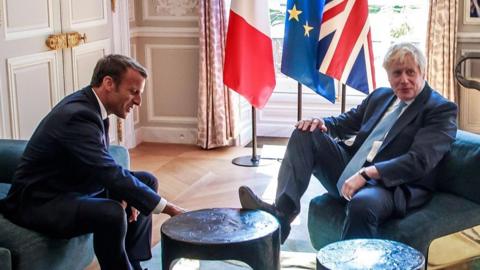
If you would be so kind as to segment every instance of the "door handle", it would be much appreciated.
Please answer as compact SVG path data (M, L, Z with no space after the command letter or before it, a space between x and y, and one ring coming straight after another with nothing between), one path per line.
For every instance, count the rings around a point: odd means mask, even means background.
M60 49L71 48L79 45L79 43L83 40L84 44L86 42L87 38L85 32L82 36L80 33L76 32L70 32L68 33L61 33L53 35L49 35L49 36L46 40L46 46L51 50L56 50Z

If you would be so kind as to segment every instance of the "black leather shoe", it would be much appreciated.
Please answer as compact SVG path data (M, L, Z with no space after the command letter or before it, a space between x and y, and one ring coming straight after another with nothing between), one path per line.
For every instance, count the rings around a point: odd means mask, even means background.
M239 197L242 208L247 209L258 210L262 210L271 214L276 217L280 225L281 239L281 243L283 244L288 236L290 232L291 228L290 224L288 221L287 217L278 210L275 205L269 204L260 199L249 187L245 186L241 186L238 191L239 193Z

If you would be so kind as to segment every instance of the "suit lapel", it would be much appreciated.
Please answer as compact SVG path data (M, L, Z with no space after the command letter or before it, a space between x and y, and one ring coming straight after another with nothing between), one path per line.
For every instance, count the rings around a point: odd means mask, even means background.
M410 106L407 107L407 108L394 124L391 129L388 133L386 137L379 150L379 152L383 150L400 132L402 130L412 121L423 108L424 104L427 100L431 93L431 89L426 82L425 86L421 93Z

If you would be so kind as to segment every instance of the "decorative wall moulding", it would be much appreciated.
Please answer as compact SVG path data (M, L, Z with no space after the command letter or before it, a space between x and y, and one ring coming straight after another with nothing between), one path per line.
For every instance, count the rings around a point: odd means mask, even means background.
M135 7L134 0L128 0L128 5L129 17L129 21L131 22L135 21Z
M155 8L155 13L159 15L170 16L176 16L195 15L197 14L196 10L198 5L198 0L153 0L153 4Z
M142 20L147 21L157 21L180 22L194 22L198 21L198 0L143 0L142 5Z
M48 51L39 53L9 58L7 60L7 72L8 84L7 89L10 102L10 110L8 114L10 115L10 123L11 139L26 139L26 137L21 135L21 111L19 103L20 98L18 96L19 90L16 82L18 74L24 71L32 70L36 67L44 70L48 74L49 78L48 80L51 84L49 102L48 106L51 108L55 104L60 101L63 96L61 92L58 74L59 67L58 64L58 53L55 51ZM8 129L4 129L5 132Z
M8 15L9 11L7 0L3 0L0 4L0 25L2 25L4 30L5 40L14 40L47 35L54 33L54 29L53 0L41 1L34 1L38 5L43 5L40 12L35 13L37 22L32 24L26 24L22 25L23 21L21 19L24 14L13 11Z
M476 32L459 32L457 35L457 41L463 43L480 43L480 33Z
M147 80L145 88L146 98L147 122L158 123L169 125L174 125L181 124L195 126L197 125L197 119L194 115L190 116L180 117L164 116L156 114L154 110L155 106L154 102L155 98L154 87L154 82L155 78L153 76L151 80ZM176 50L178 51L187 50L198 52L199 47L198 45L174 44L145 44L145 50L146 68L152 73L154 73L155 60L156 60L153 56L153 50Z
M188 27L190 28L182 27L135 27L130 29L130 33L132 38L139 37L170 37L174 38L179 37L184 37L199 38L199 31L198 27Z

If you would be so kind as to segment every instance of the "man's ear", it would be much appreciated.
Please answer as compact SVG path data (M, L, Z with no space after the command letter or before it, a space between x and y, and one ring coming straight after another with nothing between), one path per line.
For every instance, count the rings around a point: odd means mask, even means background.
M112 77L107 75L107 76L104 77L102 81L102 86L108 91L109 91L113 90L115 85L114 81Z

